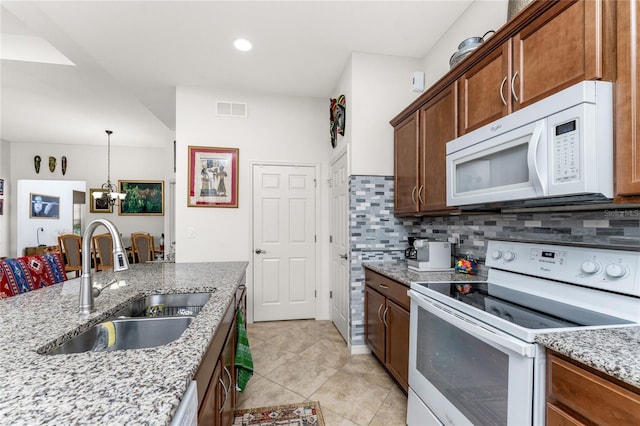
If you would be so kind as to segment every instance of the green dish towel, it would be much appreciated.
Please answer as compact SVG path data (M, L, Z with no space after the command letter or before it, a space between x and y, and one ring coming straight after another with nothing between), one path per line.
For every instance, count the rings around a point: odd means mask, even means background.
M238 391L243 392L249 380L253 374L253 362L245 325L242 314L241 309L238 309L236 314L237 324L237 342L236 349L235 364L237 371L237 382L236 386Z

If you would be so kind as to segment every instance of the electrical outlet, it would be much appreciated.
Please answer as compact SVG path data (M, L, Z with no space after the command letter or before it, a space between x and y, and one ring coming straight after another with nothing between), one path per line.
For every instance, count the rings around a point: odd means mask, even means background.
M190 226L188 227L187 228L187 237L190 238L195 238L195 228L191 226Z

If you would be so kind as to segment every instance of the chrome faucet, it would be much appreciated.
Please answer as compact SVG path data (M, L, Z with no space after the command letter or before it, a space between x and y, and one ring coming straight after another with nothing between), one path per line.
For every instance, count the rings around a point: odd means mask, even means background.
M106 219L97 219L89 223L85 231L82 242L82 271L80 288L79 311L80 315L88 315L95 310L94 305L94 290L92 286L91 257L91 242L93 234L100 225L106 227L112 238L113 244L113 254L114 264L113 268L114 272L123 271L129 269L129 264L122 240L118 230L112 222Z

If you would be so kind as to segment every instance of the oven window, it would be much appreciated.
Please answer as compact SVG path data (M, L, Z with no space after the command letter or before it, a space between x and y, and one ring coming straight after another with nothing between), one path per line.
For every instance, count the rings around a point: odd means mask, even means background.
M509 356L419 307L418 314L416 367L419 372L434 386L463 414L475 425L507 424Z

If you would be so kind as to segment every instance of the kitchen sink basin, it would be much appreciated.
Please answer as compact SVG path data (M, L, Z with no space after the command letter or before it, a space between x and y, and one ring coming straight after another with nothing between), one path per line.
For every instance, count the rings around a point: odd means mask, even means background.
M189 293L167 294L158 294L146 296L131 302L126 306L114 314L114 318L131 317L160 317L183 316L192 316L197 314L208 301L213 293L208 293Z
M195 318L192 316L177 316L179 317L147 318L132 318L116 319L97 324L90 329L46 353L52 355L96 351L112 351L126 349L137 349L155 347L169 343L179 338Z

